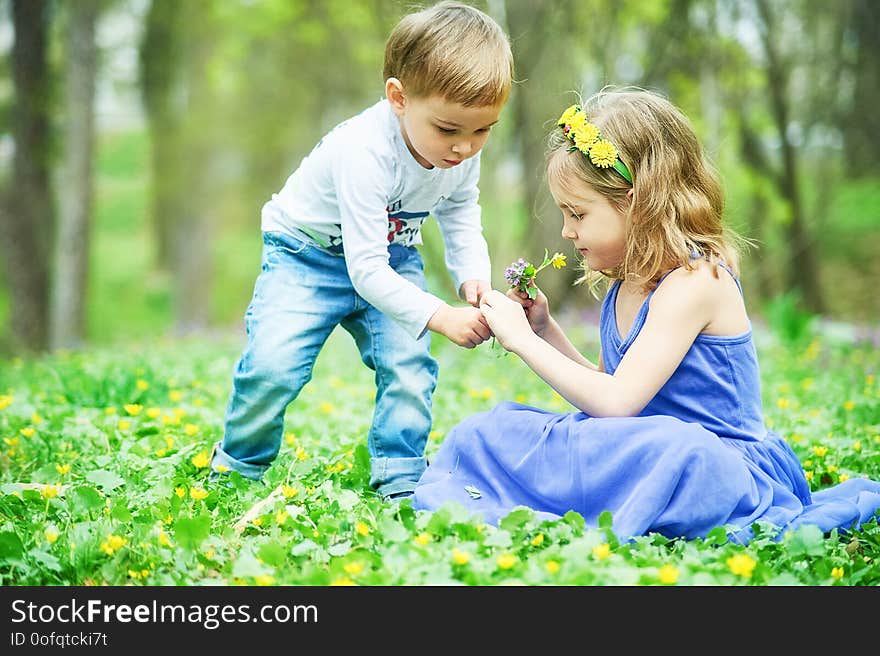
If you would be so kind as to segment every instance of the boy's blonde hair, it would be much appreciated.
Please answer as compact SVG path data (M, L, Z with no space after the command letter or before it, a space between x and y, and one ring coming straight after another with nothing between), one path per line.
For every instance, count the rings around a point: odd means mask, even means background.
M506 101L512 84L513 58L508 38L499 25L490 17L478 9L458 2L445 1L406 16L395 26L386 43L383 75L385 80L392 77L399 79L408 93L416 97L426 97L437 95L449 101L476 107L500 105Z
M580 150L571 150L571 142L560 127L554 127L549 137L548 176L561 189L571 188L571 181L580 180L608 199L612 205L626 214L626 243L624 259L620 265L609 271L595 272L584 266L584 274L577 282L589 282L593 288L603 276L635 282L650 291L665 271L677 266L693 268L692 254L699 253L711 262L723 261L737 273L740 245L747 242L723 225L724 193L717 173L705 155L689 121L683 113L669 101L656 93L636 88L615 89L605 88L580 104L588 119L601 131L602 138L611 142L633 177L632 187L614 168L597 168ZM631 188L634 192L631 200L626 196Z

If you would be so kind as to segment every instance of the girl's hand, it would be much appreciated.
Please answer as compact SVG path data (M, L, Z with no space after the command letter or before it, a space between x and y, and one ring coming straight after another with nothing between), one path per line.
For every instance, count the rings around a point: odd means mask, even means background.
M542 291L538 290L537 296L533 299L530 299L527 293L518 291L515 287L507 291L507 296L520 304L524 308L527 319L533 331L542 337L550 321L550 314L547 298Z
M523 306L496 290L490 290L483 295L480 306L483 315L498 342L508 351L515 351L518 343L534 334L526 316Z

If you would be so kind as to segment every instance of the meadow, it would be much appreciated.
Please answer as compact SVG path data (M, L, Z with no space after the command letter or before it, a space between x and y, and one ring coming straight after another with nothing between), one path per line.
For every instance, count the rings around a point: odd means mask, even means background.
M729 543L721 526L702 540L671 540L656 534L625 542L610 530L610 515L593 528L574 512L552 522L538 520L527 508L514 510L496 527L452 504L432 513L384 503L369 489L366 443L374 395L372 379L347 334L336 331L317 361L314 378L288 411L281 453L261 486L232 474L229 487L208 482L211 445L220 438L231 370L243 342L239 334L142 341L0 362L0 585L106 585L170 586L233 585L680 585L760 585L859 586L880 584L880 530L875 519L856 532L824 534L810 526L778 537L770 526L756 526L757 538L745 546ZM823 336L782 308L768 325L756 325L766 420L797 452L814 491L858 475L880 480L880 354L874 346ZM458 420L510 399L562 413L574 410L512 355L498 357L487 344L469 351L436 338L432 348L441 365L428 457ZM596 354L595 329L586 316L566 316L587 356Z

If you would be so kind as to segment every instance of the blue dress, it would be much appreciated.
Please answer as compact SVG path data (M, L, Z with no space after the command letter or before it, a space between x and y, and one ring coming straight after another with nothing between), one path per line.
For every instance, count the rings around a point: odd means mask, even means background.
M880 483L858 477L812 494L797 456L780 436L763 424L758 363L751 330L736 336L698 335L674 373L638 417L594 418L582 412L559 414L511 402L500 403L494 409L465 419L450 431L418 483L412 500L415 509L435 510L445 502L455 501L493 525L517 506L532 508L542 518L555 519L572 510L582 515L588 526L596 526L601 512L610 511L616 536L628 538L653 532L669 537L702 538L715 527L724 526L730 539L744 544L752 538L752 523L761 521L781 529L779 535L802 524L814 524L825 532L835 528L845 531L870 520L880 506ZM620 284L615 281L604 298L600 317L600 337L605 370L612 374L644 325L653 291L644 301L627 336L620 336L614 308Z

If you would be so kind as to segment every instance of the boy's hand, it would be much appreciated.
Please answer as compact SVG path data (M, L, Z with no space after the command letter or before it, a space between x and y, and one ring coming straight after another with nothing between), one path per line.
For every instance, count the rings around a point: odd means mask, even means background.
M475 307L479 307L480 302L484 293L491 289L491 285L489 281L473 279L462 282L459 292L460 298L469 304Z
M458 345L468 348L473 348L489 338L491 334L487 323L479 309L468 307L453 307L444 303L432 316L427 325L429 329L442 334Z
M507 291L507 296L522 305L525 311L526 316L533 331L541 337L546 329L550 319L549 308L547 298L542 291L538 290L536 297L534 299L530 299L527 293L518 291L515 287Z

